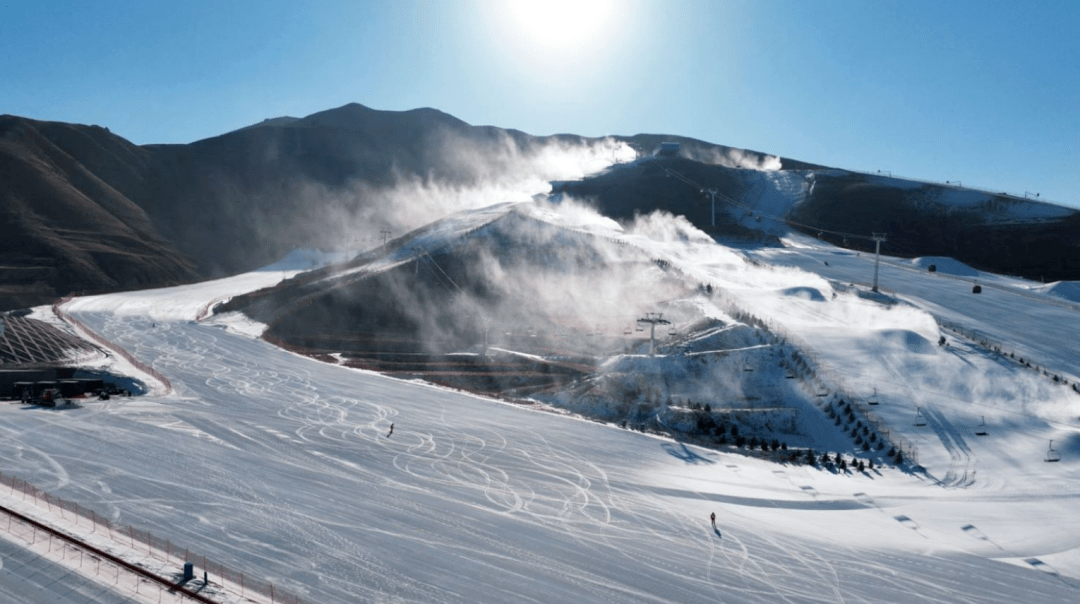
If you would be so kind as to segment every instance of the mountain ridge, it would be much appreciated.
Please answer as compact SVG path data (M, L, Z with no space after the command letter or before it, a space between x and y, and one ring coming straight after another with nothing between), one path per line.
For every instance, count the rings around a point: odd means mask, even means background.
M717 175L709 185L737 203L726 210L732 233L743 241L776 242L736 209L763 194L748 178L777 169L787 174L815 172L818 179L808 200L777 219L835 226L824 231L895 230L941 217L928 209L935 200L897 203L911 182L881 183L868 176L679 136L650 134L593 138L569 134L539 136L493 126L474 126L435 108L383 111L352 103L299 118L279 117L191 143L136 145L102 127L0 115L0 192L2 224L11 235L1 252L0 309L39 304L69 293L163 286L234 274L267 265L299 247L337 248L374 246L380 231L404 232L458 209L516 199L526 188L565 178L559 190L588 199L620 219L660 209L688 216L697 227L711 228L710 205L700 192L666 176L639 189L634 170L609 170L589 178L588 171L619 161L619 149L634 148L639 157L651 155L662 142L679 142L682 171ZM896 252L908 255L954 255L981 268L1053 280L1080 280L1076 246L1080 220L1071 215L1029 224L990 224L945 230L928 246L916 238ZM963 224L997 211L990 206L943 219Z

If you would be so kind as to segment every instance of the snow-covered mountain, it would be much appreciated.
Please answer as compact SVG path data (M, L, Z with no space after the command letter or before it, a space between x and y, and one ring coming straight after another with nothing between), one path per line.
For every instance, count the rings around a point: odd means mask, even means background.
M0 407L7 433L0 454L5 470L123 524L134 524L254 575L269 578L308 601L497 602L717 602L961 602L1075 602L1080 584L1080 525L1072 511L1080 494L1080 353L1076 303L1060 295L1070 289L985 273L948 258L881 258L878 292L872 292L874 257L792 232L776 235L782 246L721 245L679 217L656 214L624 226L569 203L503 205L454 215L347 262L313 270L304 262L194 286L77 298L62 309L168 378L173 393L157 388L137 399L86 402L68 411ZM275 306L294 314L330 291L356 291L380 274L444 270L449 300L488 281L458 282L452 258L498 257L516 241L517 255L488 267L586 276L585 286L615 258L630 258L620 276L643 287L671 282L625 315L656 311L676 320L653 358L642 335L620 320L588 326L580 339L633 339L585 375L521 405L351 369L340 355L319 361L278 348L256 337L276 320ZM791 430L790 452L879 460L872 470L845 470L726 445L704 447L660 429L701 415L685 401L710 404L710 413L765 417L776 430ZM644 413L640 426L599 418L609 397L633 375L643 376L635 403ZM854 444L859 423L913 453L898 464ZM492 347L492 353L556 360L556 352L525 347L537 330ZM677 390L704 375L723 386L714 390ZM6 583L0 582L10 602L32 601ZM495 273L490 282L515 284L521 276ZM458 353L477 355L476 341L462 342ZM767 409L768 397L788 402L786 410ZM551 334L557 325L570 317L547 316ZM1051 445L1061 461L1044 462ZM605 281L592 289L602 299Z
M689 153L678 157L649 156L579 181L559 183L556 193L567 197L590 200L606 215L622 219L659 209L686 216L693 224L712 234L765 245L775 244L777 239L794 230L850 250L872 252L875 248L874 233L886 236L886 252L902 257L949 256L986 271L1044 281L1080 280L1080 247L1076 246L1080 215L1075 209L1006 194L815 166L800 166L786 160L779 169L756 169L690 160Z
M2 472L85 508L114 526L132 525L313 602L962 602L1076 602L1080 588L1080 523L1072 512L1080 493L1080 296L1077 292L1077 212L1033 200L840 170L674 137L541 137L464 123L438 111L382 112L352 105L307 117L276 119L192 145L134 147L104 130L0 118L0 167L27 177L3 182L12 226L44 234L28 162L83 204L116 236L154 239L136 264L166 253L173 274L132 272L135 286L194 279L193 256L203 277L265 264L251 272L182 286L75 297L31 314L103 350L86 364L140 394L60 408L0 404ZM50 539L29 540L0 521L0 601L147 601L176 594L129 593L118 573L107 580ZM178 580L129 534L79 524L46 497L39 506L5 483L0 504ZM101 270L129 270L131 247L96 246L92 232L53 225L44 238ZM53 274L30 245L18 257L22 281ZM211 591L224 602L256 597L220 583ZM681 154L651 155L654 147L675 140ZM879 264L870 233L885 233Z
M0 220L11 243L0 251L0 310L44 303L70 293L127 290L228 276L269 264L296 248L339 250L376 246L387 231L397 236L456 212L550 193L553 180L567 194L594 200L610 218L626 219L660 209L686 217L700 229L756 241L790 225L846 248L868 250L870 232L887 232L893 254L909 256L950 256L985 270L1051 281L1080 279L1078 217L1072 210L1001 194L845 171L673 135L647 134L593 138L572 135L534 136L511 129L471 125L437 110L379 111L354 103L301 118L277 118L187 145L135 145L102 127L40 121L0 115ZM664 142L680 144L679 155L645 163ZM586 178L613 164L622 167L595 178Z

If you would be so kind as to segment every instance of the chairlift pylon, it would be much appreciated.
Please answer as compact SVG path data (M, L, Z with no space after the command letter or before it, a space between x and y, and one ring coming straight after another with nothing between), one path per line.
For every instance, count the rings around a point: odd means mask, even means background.
M988 434L985 421L985 416L982 416L982 420L980 424L976 427L975 431L975 435L984 436Z
M1053 449L1052 445L1053 441L1051 439L1049 442L1049 447L1045 459L1046 462L1058 462L1061 458L1060 453Z
M921 412L921 408L917 406L916 418L915 416L914 426L919 427L927 425L927 421L925 416Z

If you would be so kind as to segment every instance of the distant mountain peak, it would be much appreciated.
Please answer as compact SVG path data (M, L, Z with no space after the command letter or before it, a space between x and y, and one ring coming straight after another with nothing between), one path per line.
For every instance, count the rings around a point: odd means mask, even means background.
M420 124L428 125L439 123L455 127L468 126L467 123L449 114L433 108L419 108L401 111L394 111L373 109L357 103L350 103L340 107L312 114L301 119L295 125L301 127L325 127L350 129L363 128L379 125L398 125L419 119Z

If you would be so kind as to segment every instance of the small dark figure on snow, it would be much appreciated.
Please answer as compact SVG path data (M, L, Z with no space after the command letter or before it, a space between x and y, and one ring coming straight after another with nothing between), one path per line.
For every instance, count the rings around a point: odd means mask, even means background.
M710 518L711 523L714 528L716 525L716 517L715 513L711 513Z
M392 422L389 429L389 433L387 435L388 438L393 435L392 434L394 429L394 425Z

